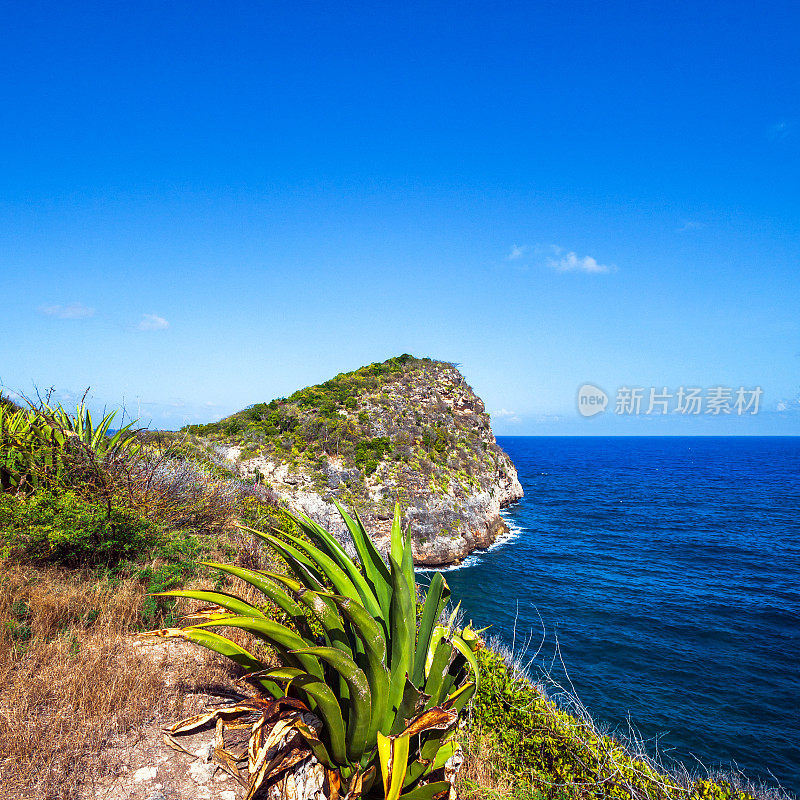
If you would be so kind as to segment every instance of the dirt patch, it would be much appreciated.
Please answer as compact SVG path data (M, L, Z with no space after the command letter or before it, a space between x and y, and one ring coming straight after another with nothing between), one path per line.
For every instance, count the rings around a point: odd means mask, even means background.
M161 714L134 729L113 739L104 750L103 757L106 767L104 774L93 776L76 796L82 800L242 800L247 790L211 761L214 739L213 727L194 736L181 736L181 744L190 754L179 752L166 745L162 730L178 720ZM199 689L184 698L182 714L187 716L204 712L221 704L225 705L241 697L234 694L233 687L220 686L215 688Z
M0 572L0 796L5 800L74 800L98 796L113 787L119 797L149 797L157 793L156 782L167 792L168 782L145 779L141 768L168 770L163 764L175 763L173 797L206 797L197 782L183 786L178 779L179 764L187 774L192 758L170 751L161 741L161 728L217 704L228 704L250 691L238 682L238 670L231 662L189 642L159 640L147 643L130 633L145 592L135 581L93 583L61 571L17 569ZM237 800L219 792L208 797ZM212 787L228 788L221 777Z

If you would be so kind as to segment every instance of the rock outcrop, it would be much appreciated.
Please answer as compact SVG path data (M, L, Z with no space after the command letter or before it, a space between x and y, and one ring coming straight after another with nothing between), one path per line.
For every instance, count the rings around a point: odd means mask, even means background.
M507 528L499 510L522 497L522 488L510 458L496 443L484 405L453 364L404 356L339 376L319 386L306 388L285 399L259 404L211 426L194 426L189 430L209 438L240 475L265 482L291 505L330 529L344 531L332 499L356 508L380 547L387 545L395 501L402 503L404 523L411 523L415 560L419 565L436 566L458 563L473 550L489 547Z

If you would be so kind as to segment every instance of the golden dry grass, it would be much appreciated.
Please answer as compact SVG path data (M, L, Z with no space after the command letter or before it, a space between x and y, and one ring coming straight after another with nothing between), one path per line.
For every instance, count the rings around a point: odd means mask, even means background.
M181 715L187 691L208 682L226 680L224 669L213 655L192 648L170 671L146 648L136 646L130 635L144 596L144 589L131 579L112 586L108 581L90 583L84 577L57 570L39 570L20 566L0 569L0 798L68 799L76 796L82 786L110 769L102 752L112 739L157 716L173 720Z
M458 795L463 800L511 800L516 797L514 782L502 767L504 759L490 735L484 734L473 728L466 728L460 740L464 761L456 780Z

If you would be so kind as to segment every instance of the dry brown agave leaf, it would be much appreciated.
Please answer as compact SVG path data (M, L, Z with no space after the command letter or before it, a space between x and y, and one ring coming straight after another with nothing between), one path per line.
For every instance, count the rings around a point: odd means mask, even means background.
M227 723L236 719L246 714L251 714L258 710L249 703L243 703L230 706L228 706L209 712L187 718L175 724L166 731L172 734L185 734L197 729L205 726L211 722L220 719Z
M180 618L186 620L193 619L210 621L223 618L229 616L233 616L231 612L218 605L214 605L204 606L186 614Z
M403 736L413 736L429 730L445 730L455 724L458 718L458 714L456 711L445 709L441 707L434 707L414 718L400 735Z
M311 756L311 751L307 748L293 747L287 751L284 749L279 751L272 759L261 764L256 774L252 776L250 790L244 800L251 800L255 794L265 782L273 780L292 767L307 759Z
M297 711L289 717L277 720L268 734L264 735L263 730L264 726L253 726L259 730L251 740L249 767L251 778L250 790L245 800L250 800L265 783L274 781L293 767L308 759L313 755L311 749L298 734L299 726L304 725L301 714ZM294 779L287 775L287 790ZM303 742L301 747L295 742Z
M164 741L170 748L196 758L196 755L181 745L168 734L164 733L162 737Z
M215 738L215 745L212 757L215 762L222 769L246 787L247 782L240 773L238 767L238 763L239 759L232 753L226 750L224 746L224 731L226 726L223 720L218 718L216 723ZM246 752L244 756L246 759Z
M263 718L253 726L254 730L249 745L249 759L248 768L251 775L258 771L264 763L268 752L272 749L296 727L296 720L299 715L295 714L290 717L279 720L275 723L269 733L265 737Z

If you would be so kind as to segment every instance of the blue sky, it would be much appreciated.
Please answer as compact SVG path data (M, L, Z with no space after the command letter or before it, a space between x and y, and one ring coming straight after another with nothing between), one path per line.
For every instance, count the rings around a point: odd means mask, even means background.
M800 58L796 55L800 13L794 3L429 3L425 4L119 3L5 4L0 89L0 380L5 388L29 393L52 386L67 400L89 387L95 405L124 405L143 421L166 427L212 419L375 360L407 352L455 361L486 402L498 434L669 433L800 433ZM612 413L619 387L763 387L758 415L625 416ZM585 382L603 388L611 399L607 412L587 420L577 414L576 391Z

